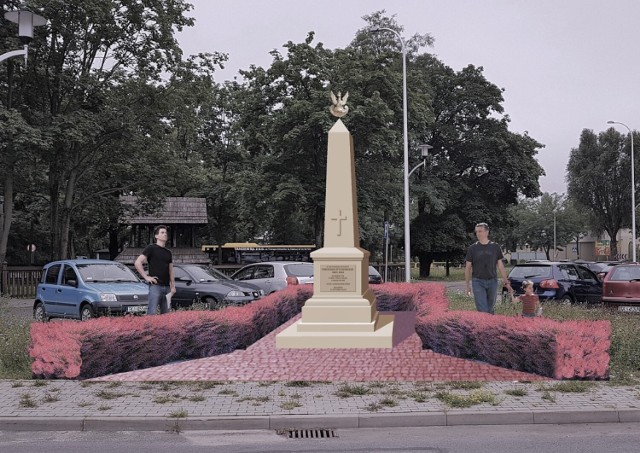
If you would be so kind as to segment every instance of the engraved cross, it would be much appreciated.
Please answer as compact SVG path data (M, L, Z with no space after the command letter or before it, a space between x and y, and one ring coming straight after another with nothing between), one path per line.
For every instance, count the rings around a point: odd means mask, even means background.
M338 232L337 236L341 236L341 222L345 220L347 220L347 216L342 217L342 212L340 209L338 217L329 219L333 221L338 221Z

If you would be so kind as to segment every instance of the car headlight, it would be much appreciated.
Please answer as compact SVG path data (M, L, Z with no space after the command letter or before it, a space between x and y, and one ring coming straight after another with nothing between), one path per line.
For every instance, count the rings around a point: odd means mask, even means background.
M234 290L232 291L230 291L227 295L227 297L243 297L244 295L244 293L240 291Z
M259 289L261 290L259 291L261 296L264 296L265 295L265 291L263 289Z
M100 293L100 300L103 302L117 302L117 298L115 294L111 293Z

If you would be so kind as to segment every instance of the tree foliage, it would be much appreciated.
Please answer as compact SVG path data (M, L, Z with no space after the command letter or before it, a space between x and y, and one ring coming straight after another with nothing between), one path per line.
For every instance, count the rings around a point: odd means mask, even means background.
M567 198L561 195L545 193L541 197L534 199L524 199L510 209L510 213L515 220L515 225L507 241L510 249L514 250L518 247L544 251L549 260L557 259L558 253L565 244L581 238L587 229L584 219Z
M404 33L402 28L382 11L363 17L365 24L346 48L329 50L310 31L303 43L286 42L281 50L271 51L272 63L266 68L252 66L241 72L242 80L220 84L215 81L215 71L227 58L216 52L183 58L174 33L194 23L187 15L190 5L180 0L31 0L27 6L48 18L50 23L36 32L27 67L15 66L13 78L0 77L0 144L3 181L14 181L18 171L30 170L17 186L3 187L3 194L16 204L18 212L8 216L16 221L17 229L8 245L15 257L26 241L44 241L49 259L93 252L108 243L113 258L121 246L122 194L136 194L153 208L166 196L205 196L210 219L206 242L259 241L270 243L322 243L326 176L327 133L335 121L329 114L329 91L349 93L350 114L343 119L354 138L361 245L375 254L382 249L383 222L390 221L393 243L402 245L403 137L402 48L393 32L370 33L373 24ZM413 152L421 142L434 146L425 169L416 170L411 179L413 255L419 255L424 273L433 259L456 260L465 252L474 223L482 221L504 228L511 226L508 208L522 198L539 196L538 177L544 173L534 158L541 145L530 136L509 132L501 89L486 80L481 67L469 66L456 72L425 50L434 40L429 34L416 34L406 41L410 169L420 162ZM1 45L15 45L8 33Z
M623 227L629 227L631 222L630 209L630 196L631 189L630 176L630 141L612 127L597 135L591 130L586 129L582 131L578 148L572 149L567 167L568 194L577 206L590 213L589 226L597 233L606 231L611 239L611 252L614 256L618 254L616 238L619 230Z

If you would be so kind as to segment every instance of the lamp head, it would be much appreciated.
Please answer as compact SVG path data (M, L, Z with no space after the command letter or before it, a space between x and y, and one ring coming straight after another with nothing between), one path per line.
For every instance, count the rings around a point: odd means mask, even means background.
M377 32L381 31L381 27L377 25L374 25L369 28L370 32Z
M29 44L33 37L33 28L36 26L41 26L46 24L47 20L43 17L28 11L9 11L4 14L5 19L18 24L18 36L22 43L25 45Z
M429 150L433 148L433 146L426 144L421 144L423 145L418 145L418 149L419 148L421 152L421 156L425 159L428 155Z
M615 124L615 122L611 120L607 121L607 124Z

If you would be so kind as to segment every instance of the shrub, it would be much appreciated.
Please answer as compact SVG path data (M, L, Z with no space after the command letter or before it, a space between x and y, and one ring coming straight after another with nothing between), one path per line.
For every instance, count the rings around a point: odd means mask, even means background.
M36 377L55 378L86 378L156 366L175 361L212 356L247 347L299 313L304 303L313 294L310 286L293 286L248 305L215 311L181 311L159 316L100 318L84 322L34 323L31 328L31 344L29 352L33 359L32 372ZM416 330L424 346L437 352L463 358L479 359L495 365L557 378L573 378L596 379L608 377L610 324L606 321L555 321L548 319L526 319L471 312L449 312L444 285L427 283L409 284L387 283L370 287L375 292L378 311L416 311Z
M609 369L610 323L606 321L566 321L560 322L544 318L533 319L518 317L511 317L473 312L443 312L419 318L416 325L416 331L421 338L424 346L436 352L457 357L480 360L498 366L560 379L607 379Z

